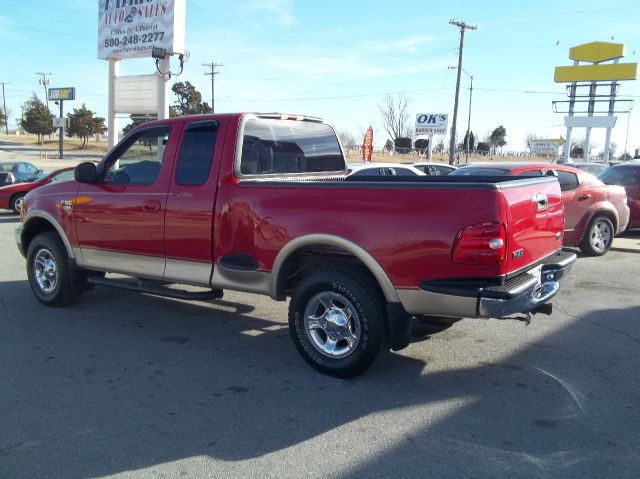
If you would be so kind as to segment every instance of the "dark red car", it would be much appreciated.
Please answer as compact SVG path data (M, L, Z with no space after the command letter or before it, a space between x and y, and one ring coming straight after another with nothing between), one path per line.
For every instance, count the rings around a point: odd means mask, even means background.
M566 165L517 162L501 162L499 163L478 163L463 167L449 174L452 175L502 175L530 177L552 175L558 177L562 192L565 210L565 228L563 244L567 246L579 246L585 255L597 256L605 254L611 246L614 236L624 231L627 227L630 215L627 203L627 194L622 187L606 185L592 175L580 169Z
M619 185L625 188L627 195L627 199L630 212L629 228L640 228L640 161L635 161L624 164L615 165L608 168L597 176L604 183L608 185Z
M16 183L0 187L0 209L8 209L13 210L16 214L20 213L24 197L30 191L40 186L53 182L73 179L74 175L74 166L57 170L34 181L30 182Z

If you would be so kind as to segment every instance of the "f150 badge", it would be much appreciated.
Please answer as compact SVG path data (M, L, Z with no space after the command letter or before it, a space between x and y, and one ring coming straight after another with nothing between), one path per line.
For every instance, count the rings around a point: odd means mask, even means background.
M512 253L512 259L514 259L522 257L524 254L524 248L520 248Z

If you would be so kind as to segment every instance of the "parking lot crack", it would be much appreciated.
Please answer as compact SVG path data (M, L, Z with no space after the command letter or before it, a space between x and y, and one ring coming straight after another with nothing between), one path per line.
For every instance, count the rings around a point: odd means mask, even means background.
M633 335L619 329L604 325L595 321L590 320L580 316L574 315L560 308L555 308L563 313L572 318L592 325L621 335L626 337L632 340L638 344L640 344L640 339Z

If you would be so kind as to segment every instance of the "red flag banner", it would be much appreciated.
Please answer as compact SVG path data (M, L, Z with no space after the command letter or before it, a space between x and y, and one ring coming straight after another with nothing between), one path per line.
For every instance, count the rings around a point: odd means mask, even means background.
M363 161L371 162L372 157L373 143L373 130L371 125L367 130L363 140L362 151L362 157Z

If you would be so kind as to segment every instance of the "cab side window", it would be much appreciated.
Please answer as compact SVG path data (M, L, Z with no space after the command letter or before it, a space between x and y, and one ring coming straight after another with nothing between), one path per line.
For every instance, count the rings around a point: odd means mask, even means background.
M177 183L184 185L203 185L209 177L212 165L214 149L216 141L217 125L214 121L193 122L187 127L183 138L177 165L176 176Z
M558 180L560 184L561 191L569 191L577 188L579 183L577 175L573 173L564 171L557 171L558 175Z
M159 177L169 133L169 127L158 127L140 131L127 141L121 152L117 153L116 160L109 168L104 183L117 184L150 185L156 182Z

